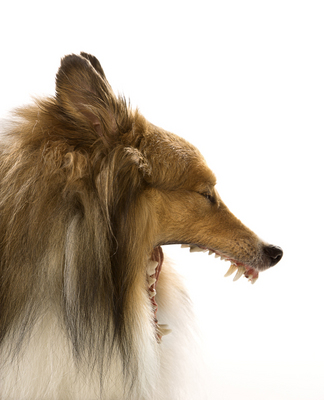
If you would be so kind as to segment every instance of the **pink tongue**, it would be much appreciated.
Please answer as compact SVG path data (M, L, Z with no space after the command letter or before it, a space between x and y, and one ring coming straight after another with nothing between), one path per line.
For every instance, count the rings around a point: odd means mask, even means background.
M245 275L249 276L247 277L252 277L253 279L258 278L259 273L258 271L253 269L254 268L249 268L251 269L248 269L245 271Z

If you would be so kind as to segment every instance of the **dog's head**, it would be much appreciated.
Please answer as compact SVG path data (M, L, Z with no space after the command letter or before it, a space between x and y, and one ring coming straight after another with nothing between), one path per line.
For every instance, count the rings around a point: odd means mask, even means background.
M137 111L133 112L129 110L124 100L116 97L112 90L98 61L95 57L82 53L81 56L68 56L64 58L57 76L57 100L67 116L71 115L71 124L76 117L80 120L76 122L80 127L80 122L92 130L94 141L101 142L109 153L118 154L118 174L114 177L116 188L112 191L114 184L106 181L112 177L112 165L101 171L100 176L101 185L105 182L105 198L111 198L111 203L106 206L115 208L115 214L120 206L129 211L128 216L132 219L130 208L136 201L150 213L149 239L144 241L151 246L151 250L165 244L181 244L190 247L191 251L205 251L231 261L230 273L237 270L236 278L244 274L254 283L259 272L276 264L282 258L282 250L278 247L264 243L229 211L215 189L216 179L198 150L188 142L147 122ZM146 229L137 233L140 237L145 236ZM114 194L118 192L119 204Z
M198 150L188 142L151 124L136 110L132 110L124 99L114 94L97 59L89 54L81 53L64 57L57 74L55 98L37 101L36 106L22 109L18 114L24 121L10 132L16 141L2 155L1 183L2 187L1 211L2 215L1 240L2 261L7 281L12 283L3 288L7 304L16 304L22 308L28 296L41 297L55 293L64 311L67 326L76 349L87 339L92 343L95 326L107 324L100 331L102 335L112 326L122 348L129 333L127 329L127 316L139 313L133 299L147 284L154 307L155 286L163 260L162 245L179 244L189 247L191 251L207 251L232 262L229 273L237 272L234 279L244 275L254 283L260 272L276 264L282 257L282 249L263 242L228 210L215 189L216 179ZM41 277L41 282L35 290L34 276ZM39 273L36 268L48 268L47 273ZM14 275L12 265L21 272Z
M181 244L192 252L205 251L229 261L231 265L226 276L236 272L234 281L244 275L253 283L257 280L259 272L276 264L281 258L283 253L280 248L263 242L231 213L221 199L215 188L216 178L197 149L185 140L151 124L137 111L131 111L124 100L114 94L97 59L83 52L80 56L68 56L64 58L57 76L57 100L64 111L66 118L71 117L71 124L86 127L87 132L91 131L94 138L86 151L98 154L91 157L95 160L105 160L100 168L91 167L100 171L95 179L102 204L107 214L107 219L116 240L114 254L123 283L128 275L134 282L134 276L129 274L129 270L138 271L138 263L129 269L131 258L147 268L147 276L151 298L154 305L155 285L163 261L162 245L171 244ZM78 138L74 148L82 146Z

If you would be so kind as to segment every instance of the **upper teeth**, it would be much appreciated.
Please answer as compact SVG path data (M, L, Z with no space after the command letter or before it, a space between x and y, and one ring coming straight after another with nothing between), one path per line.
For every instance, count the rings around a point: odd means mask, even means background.
M207 249L203 249L199 247L195 246L191 246L190 248L190 252L203 252L207 251Z
M235 272L237 268L236 265L232 264L231 265L228 270L226 274L225 273L224 277L228 277L229 276Z
M210 255L214 253L215 254L215 258L219 258L220 256L221 260L231 261L226 257L226 256L218 254L214 251L209 249L205 249L195 245L182 244L181 247L184 248L190 248L190 252L204 252L208 251L209 256ZM246 268L243 266L238 266L234 263L231 263L231 265L227 272L224 276L226 277L231 275L232 274L236 271L236 273L232 281L236 281L246 272ZM254 284L258 278L258 277L253 278L252 275L249 279L249 281L253 284ZM248 277L249 274L245 275Z
M243 274L245 270L245 268L243 267L238 267L236 274L233 279L233 281L237 281Z

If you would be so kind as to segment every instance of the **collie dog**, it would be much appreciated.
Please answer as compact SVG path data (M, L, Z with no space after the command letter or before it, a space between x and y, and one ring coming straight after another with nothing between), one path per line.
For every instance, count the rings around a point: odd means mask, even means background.
M27 400L130 400L187 400L193 395L185 391L185 378L181 375L187 364L185 357L192 356L190 337L192 312L189 299L180 279L164 258L162 245L181 244L193 251L207 251L232 262L228 274L236 272L234 280L243 275L254 284L260 272L276 264L284 254L280 248L263 242L228 210L215 189L215 177L196 148L181 138L151 124L122 97L114 94L98 60L92 55L82 53L64 57L56 77L56 93L54 97L35 100L32 105L16 110L1 136L0 155L0 400Z

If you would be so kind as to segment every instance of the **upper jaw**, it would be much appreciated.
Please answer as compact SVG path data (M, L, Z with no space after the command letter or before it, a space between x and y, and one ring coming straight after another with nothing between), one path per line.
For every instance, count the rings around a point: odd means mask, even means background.
M184 248L189 248L191 252L206 252L210 255L214 254L216 258L227 261L231 263L230 267L225 276L229 276L235 272L234 281L238 280L243 275L253 284L258 279L259 273L275 265L280 259L283 251L276 246L269 245L253 234L250 239L243 238L229 241L233 244L236 243L236 252L230 247L226 250L219 246L216 247L203 244L194 240L193 242L170 240L164 242L160 242L158 246L174 244L180 244ZM275 251L276 258L270 253ZM279 249L281 250L281 254L278 254Z
M259 274L259 268L238 260L216 249L203 246L195 244L182 244L181 247L184 248L190 248L190 252L208 252L208 256L214 254L216 258L220 258L221 260L230 261L231 264L227 272L224 276L226 277L232 275L235 271L236 273L233 280L234 281L238 280L243 274L253 285L258 278Z

